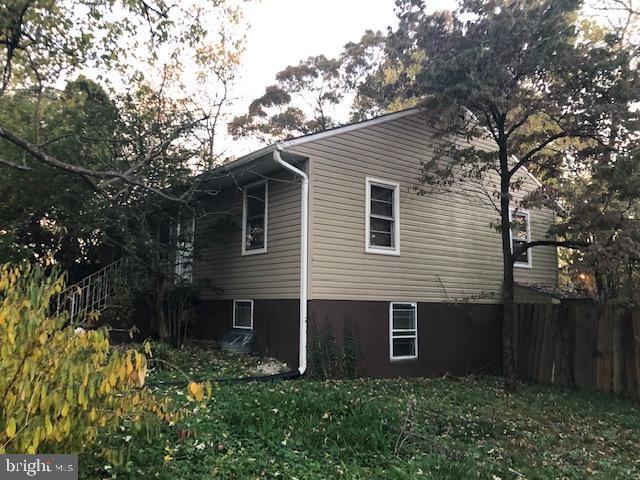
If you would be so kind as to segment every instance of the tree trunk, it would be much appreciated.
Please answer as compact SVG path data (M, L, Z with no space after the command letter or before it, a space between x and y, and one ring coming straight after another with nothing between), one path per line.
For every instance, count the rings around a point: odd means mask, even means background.
M512 391L515 387L515 371L513 347L514 323L514 314L515 310L514 299L514 272L511 245L510 214L510 182L506 138L503 138L499 150L501 170L501 231L503 262L503 323L502 327L503 367L504 386L506 391Z
M167 317L165 313L165 291L164 282L161 278L157 285L156 294L156 311L154 316L155 320L155 324L159 338L159 339L164 341L170 339L170 331L167 322Z

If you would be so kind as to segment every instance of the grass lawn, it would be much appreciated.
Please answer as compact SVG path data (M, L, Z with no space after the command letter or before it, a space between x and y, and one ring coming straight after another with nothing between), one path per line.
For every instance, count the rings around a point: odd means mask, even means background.
M480 478L485 479L640 478L640 411L637 405L611 396L521 384L516 395L504 395L497 378L314 381L308 379L269 383L227 384L216 387L213 398L201 404L189 401L183 387L155 387L159 392L168 393L189 412L178 424L164 427L154 436L125 426L120 435L102 440L102 445L125 446L121 464L107 464L90 453L81 456L81 478L166 479L239 479L262 478L305 479L337 478L354 479L413 479L420 478L453 479ZM174 355L173 361L189 374L220 376L220 372L239 372L257 360L238 359L200 348L192 348ZM174 378L168 372L152 372L149 382Z

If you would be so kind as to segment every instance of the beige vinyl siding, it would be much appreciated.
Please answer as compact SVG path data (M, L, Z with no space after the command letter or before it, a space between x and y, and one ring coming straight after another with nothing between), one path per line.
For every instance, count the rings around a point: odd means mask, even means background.
M292 148L294 152L310 157L311 168L310 295L311 299L414 301L498 301L502 274L500 237L490 225L496 222L497 212L474 193L441 193L422 196L416 193L420 162L433 154L434 138L418 116L410 116L312 141ZM365 253L365 177L400 183L400 256L393 256ZM556 283L556 256L554 248L535 248L532 269L516 268L518 281ZM551 211L531 210L530 214L532 238L542 238L553 220ZM535 189L534 181L527 177L524 190ZM524 192L518 192L515 197L521 197Z
M216 236L210 240L201 237L200 232L205 230L204 222L214 222L217 215L209 215L196 222L196 234L197 240L194 267L194 278L202 287L201 295L203 299L278 299L299 298L300 213L300 182L288 173L280 173L269 178L267 242L267 253L241 255L243 194L239 187L230 187L219 193L211 207L213 211L228 212L232 215L238 228L223 236Z

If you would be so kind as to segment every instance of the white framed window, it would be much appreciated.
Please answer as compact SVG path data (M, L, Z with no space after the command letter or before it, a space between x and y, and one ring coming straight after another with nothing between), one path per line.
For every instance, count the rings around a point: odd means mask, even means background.
M365 216L365 252L370 253L393 255L400 255L400 244L399 183L367 177L365 181L366 197Z
M530 224L530 214L528 210L524 209L514 209L510 211L510 222L511 226L510 231L511 235L511 248L512 252L520 246L531 241ZM518 257L514 263L516 267L532 268L532 254L531 249L528 249Z
M267 249L268 207L268 182L265 180L251 184L245 187L243 191L242 255L266 253Z
M254 304L253 300L234 300L233 307L233 328L252 330L253 328L253 318Z
M391 302L389 312L389 330L390 352L390 360L414 359L418 357L417 309L417 303L403 302Z

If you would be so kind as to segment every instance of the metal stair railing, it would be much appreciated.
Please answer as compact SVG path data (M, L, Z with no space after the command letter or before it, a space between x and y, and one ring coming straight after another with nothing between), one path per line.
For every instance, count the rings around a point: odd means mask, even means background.
M82 318L91 312L100 312L109 306L109 299L115 295L122 292L130 283L132 275L132 263L128 257L122 257L65 289L52 300L52 304L55 308L56 316L65 311L69 311L69 319L72 323L78 318Z

